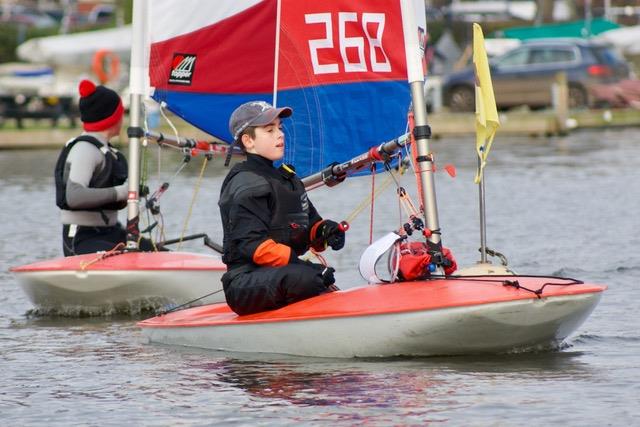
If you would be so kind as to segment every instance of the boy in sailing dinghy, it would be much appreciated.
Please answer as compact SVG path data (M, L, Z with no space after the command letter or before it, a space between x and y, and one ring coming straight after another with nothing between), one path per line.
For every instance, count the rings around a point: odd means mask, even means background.
M307 196L304 186L292 167L284 164L277 169L272 163L283 158L285 139L279 120L291 116L292 110L288 107L276 108L261 100L240 105L230 116L229 127L235 141L247 155L247 160L233 167L223 182L219 201L224 233L224 261L229 269L222 279L227 304L237 313L243 315L274 309L336 289L334 285L334 269L298 259L311 247L320 252L328 246L335 250L341 249L345 242L345 232L337 222L322 219Z
M79 136L67 142L60 154L55 168L56 202L61 211L61 218L63 226L63 250L65 256L69 256L113 249L117 244L126 242L126 231L118 221L117 211L126 207L128 190L126 182L128 174L127 162L123 154L109 144L111 138L120 134L123 119L124 109L120 96L114 91L102 85L98 86L88 80L82 80L79 85L80 100L79 106L84 132ZM144 240L139 243L142 250L151 250L150 241Z

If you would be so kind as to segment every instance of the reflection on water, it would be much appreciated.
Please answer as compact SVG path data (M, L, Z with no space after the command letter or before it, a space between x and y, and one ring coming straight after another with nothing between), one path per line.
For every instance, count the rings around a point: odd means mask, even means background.
M640 238L637 215L640 210L640 134L636 129L572 134L566 137L548 139L498 138L489 157L487 173L487 237L489 246L507 255L511 267L522 274L555 274L606 284L610 287L589 319L560 351L474 357L339 360L222 353L147 344L134 322L142 317L58 318L37 314L7 268L61 255L58 216L54 201L52 172L57 151L0 151L0 230L0 386L0 408L3 424L24 426L113 425L363 425L422 425L448 422L453 425L635 425L640 415L640 340L637 303L640 298ZM453 250L461 266L478 261L477 187L473 185L476 162L471 138L432 141L438 164L454 163L459 173L455 180L440 172L436 174L438 205L444 244ZM151 187L168 180L172 185L161 201L169 239L180 235L200 169L200 158L190 163L178 177L172 177L181 158L166 156L162 175L157 177L152 163ZM186 234L205 233L212 237L222 235L216 199L226 170L215 160L206 172ZM358 178L331 189L316 189L309 195L325 218L345 219L371 191L371 179ZM367 211L352 222L344 251L327 254L327 260L338 269L338 284L344 289L362 282L355 266L370 236ZM375 204L374 236L382 235L398 225L398 206L394 188L389 188ZM401 181L411 193L415 191L410 173ZM203 247L184 247L201 252Z
M262 355L258 357L238 354L211 360L212 353L181 349L192 374L187 380L207 389L214 385L242 390L271 408L302 407L326 407L318 421L338 420L378 425L389 423L401 416L409 423L450 421L451 414L470 408L477 404L478 391L491 389L498 383L511 389L510 399L515 404L525 402L532 397L517 390L531 380L543 382L573 384L591 381L599 375L589 365L580 361L581 353L547 353L506 356L401 359L342 361Z

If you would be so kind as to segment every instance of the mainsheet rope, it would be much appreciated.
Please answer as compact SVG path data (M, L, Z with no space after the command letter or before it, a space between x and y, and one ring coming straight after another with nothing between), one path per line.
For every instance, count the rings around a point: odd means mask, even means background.
M184 222L182 231L179 240L177 248L178 250L181 248L183 239L185 235L187 229L188 223L192 214L196 199L199 192L206 167L208 163L209 157L204 155L202 166L196 183L189 208Z
M213 295L223 291L223 289L218 289L220 290L215 291L192 300L179 305L174 307L167 308L166 305L164 309L155 311L157 316L161 316L180 310L184 308L189 308L188 306L196 302Z
M103 259L123 253L123 248L124 250L125 244L120 242L111 249L102 253L99 253L96 258L88 261L84 261L80 263L80 269L83 271L93 264Z

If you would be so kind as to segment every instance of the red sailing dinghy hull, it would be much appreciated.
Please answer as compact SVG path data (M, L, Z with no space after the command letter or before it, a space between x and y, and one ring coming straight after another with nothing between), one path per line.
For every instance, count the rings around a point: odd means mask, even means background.
M222 289L220 279L226 269L219 256L180 252L129 252L105 257L98 253L53 259L13 268L10 270L15 276L32 303L45 312L94 314L133 313L159 308L169 304L181 304ZM224 295L220 292L205 300L211 302L224 301Z
M547 282L564 284L545 287L540 298L532 292L501 284L498 276L484 278L452 278L427 281L365 286L322 295L275 310L246 316L238 316L225 304L214 304L171 313L139 322L145 335L153 342L228 351L270 353L323 357L363 357L422 356L509 352L534 348L547 348L556 346L584 322L600 299L604 286L587 284L573 284L569 281L552 278L509 276L502 279L515 280L524 288L539 289Z

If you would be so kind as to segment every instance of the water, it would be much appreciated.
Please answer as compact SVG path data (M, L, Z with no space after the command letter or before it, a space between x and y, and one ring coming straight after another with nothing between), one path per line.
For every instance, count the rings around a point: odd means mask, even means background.
M640 425L640 323L638 316L640 285L640 131L631 129L584 133L553 139L499 138L490 154L487 172L487 245L507 255L511 267L521 273L564 275L610 286L596 310L559 351L508 355L370 360L341 360L224 353L147 344L133 318L53 318L37 314L8 271L9 267L61 255L60 232L51 179L56 151L0 151L0 228L3 238L0 244L0 413L4 425L36 426L99 425L189 425L371 425L550 425L560 423L573 426ZM436 181L443 240L464 267L477 261L479 244L477 187L472 184L475 165L472 139L450 139L431 142L440 171L446 163L454 163L458 172L455 180L438 171ZM171 179L171 187L161 201L169 237L179 236L200 171L200 158L191 162L177 178L172 179L179 157L163 156L163 179ZM206 232L219 239L220 229L216 199L224 172L218 160L206 171L186 233ZM370 191L370 178L359 178L332 189L317 189L310 195L323 216L344 220ZM338 283L343 289L361 283L354 266L369 237L369 212L367 208L353 221L345 250L326 257L338 270ZM375 204L374 235L378 236L398 225L398 207L390 187ZM401 181L411 193L414 187L408 175ZM185 249L206 251L194 241ZM152 188L160 182L153 172ZM375 181L380 185L386 178L380 174Z

